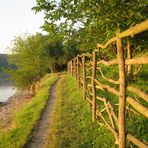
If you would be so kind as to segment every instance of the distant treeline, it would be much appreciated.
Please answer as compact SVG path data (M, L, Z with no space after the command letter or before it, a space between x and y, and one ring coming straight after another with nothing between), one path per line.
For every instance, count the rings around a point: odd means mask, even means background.
M11 47L10 46L11 53L12 54L8 56L9 65L14 64L16 67L16 69L9 67L6 62L6 67L8 66L7 72L11 75L11 79L14 81L15 85L19 88L23 88L30 87L33 83L37 81L47 73L53 72L57 72L61 71L66 70L67 65L67 61L68 61L75 56L78 52L74 45L73 44L69 45L66 44L61 38L62 37L52 34L48 35L44 35L40 33L36 33L35 35L30 35L28 34L23 36L19 36L15 38Z
M5 72L5 70L11 68L11 69L15 69L15 66L13 65L9 65L8 60L8 55L6 54L0 54L0 85L6 85L11 84L11 83L9 79L10 76Z
M3 68L7 68L8 66L7 55L5 54L0 54L0 70L1 72Z

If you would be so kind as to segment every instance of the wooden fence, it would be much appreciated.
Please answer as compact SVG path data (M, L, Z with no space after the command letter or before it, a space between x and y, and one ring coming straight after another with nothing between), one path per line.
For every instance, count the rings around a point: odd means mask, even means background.
M148 108L142 104L137 100L133 97L130 96L128 92L131 92L137 95L147 103L148 101L148 95L140 89L131 85L127 81L128 77L132 72L132 66L138 65L139 66L148 64L148 56L144 56L132 58L130 52L130 43L128 40L126 43L126 52L122 42L125 37L134 37L134 35L138 34L147 30L148 30L148 19L140 24L137 25L121 33L119 33L114 37L109 40L106 44L102 45L103 44L98 44L95 50L91 54L89 53L79 55L70 61L68 63L68 72L74 77L75 77L78 83L78 86L83 88L83 93L84 99L88 101L92 110L92 120L94 121L97 119L105 124L108 129L113 133L115 140L115 144L118 144L120 148L126 148L126 139L139 147L148 148L147 142L140 141L135 135L131 135L126 128L126 114L129 108L134 112L136 111L146 118L148 117ZM99 59L99 51L105 48L109 48L107 47L112 44L115 45L117 56L116 54L116 59L109 60ZM117 66L118 75L118 79L116 80L106 77L101 67L102 65L108 67L112 66L113 70ZM107 92L111 93L117 97L118 102L117 104L113 104L111 99L107 98L110 97L105 95L103 97L100 91ZM99 81L103 79L112 84L112 86L101 81ZM140 67L133 73L137 74L140 70ZM105 107L102 109L101 101Z

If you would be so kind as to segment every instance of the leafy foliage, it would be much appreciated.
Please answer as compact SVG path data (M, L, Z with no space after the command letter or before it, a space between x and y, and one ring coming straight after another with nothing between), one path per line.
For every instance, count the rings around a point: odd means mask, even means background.
M32 83L39 79L45 74L48 72L54 72L63 69L66 62L67 62L67 58L65 58L65 52L64 50L62 41L60 39L51 37L49 36L43 36L42 34L38 33L35 35L30 35L23 37L17 37L15 38L13 46L11 47L12 53L9 58L9 62L15 64L17 68L16 70L12 70L12 69L7 70L11 75L17 87L22 88L29 86Z
M36 0L36 6L32 8L35 12L44 11L45 15L45 23L43 27L46 31L51 32L48 30L53 30L53 26L58 34L62 34L68 41L72 39L82 51L83 50L94 48L97 42L101 43L104 42L110 38L115 35L117 30L123 31L130 27L147 19L148 15L147 10L147 5L145 0L119 0L121 1L115 0L78 0L50 0L52 1L44 0Z

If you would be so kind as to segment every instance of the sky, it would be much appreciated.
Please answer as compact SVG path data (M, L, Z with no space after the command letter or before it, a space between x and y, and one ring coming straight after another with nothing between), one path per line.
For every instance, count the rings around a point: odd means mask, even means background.
M43 25L44 21L43 19L44 17L43 13L39 13L35 14L35 12L31 10L32 7L36 5L36 4L35 0L0 0L0 53L7 53L9 52L7 48L8 47L10 47L11 43L15 36L22 35L25 33L34 34L37 32L42 32L42 29L39 28Z

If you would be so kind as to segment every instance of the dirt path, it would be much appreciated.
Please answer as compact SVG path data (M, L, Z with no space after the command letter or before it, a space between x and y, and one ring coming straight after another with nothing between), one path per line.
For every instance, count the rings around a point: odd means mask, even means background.
M47 148L48 138L50 132L50 128L52 123L52 119L54 119L52 117L54 112L55 102L56 87L57 83L60 80L57 80L55 84L51 87L50 94L50 96L45 107L43 111L40 119L37 125L33 131L32 135L28 142L25 144L24 148Z

